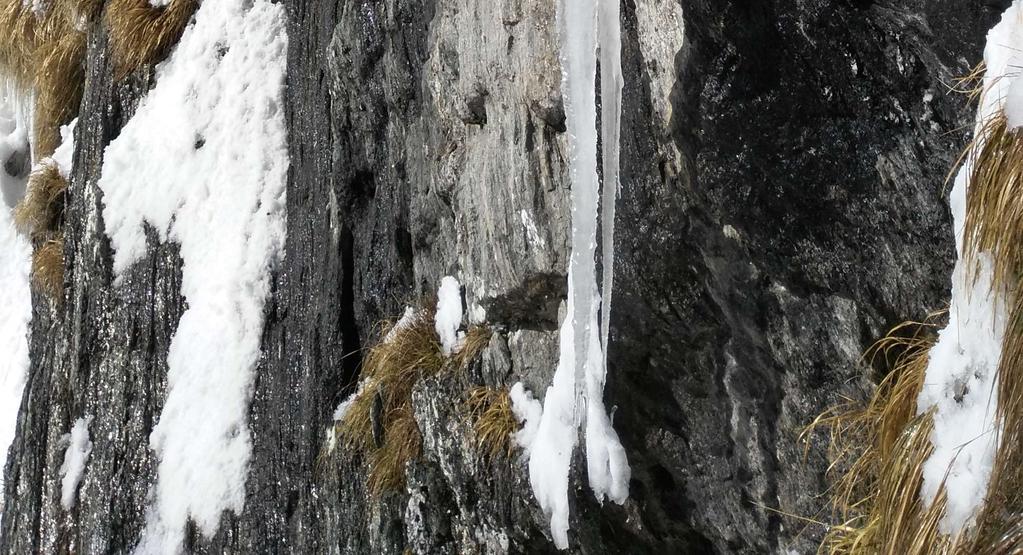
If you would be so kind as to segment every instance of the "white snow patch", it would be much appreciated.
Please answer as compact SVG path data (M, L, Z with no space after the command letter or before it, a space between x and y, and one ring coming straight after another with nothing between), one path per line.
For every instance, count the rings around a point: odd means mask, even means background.
M332 416L334 422L342 421L356 399L364 390L364 382L359 384L359 386L356 392L350 395L337 406Z
M27 108L31 103L30 95L24 94L13 82L0 79L0 90L4 94L0 102L0 195L7 207L13 208L25 194L29 172L32 162L29 141L31 125L31 112ZM16 175L8 174L8 169L13 170Z
M571 458L584 419L589 483L597 499L625 503L630 472L623 448L603 407L603 390L606 371L606 350L614 261L614 204L617 197L622 79L620 57L620 16L618 1L572 2L564 0L558 4L558 22L561 40L562 89L565 100L569 138L572 187L572 252L569 266L567 314L560 329L560 358L553 380L545 396L541 420L529 451L530 481L539 504L550 517L551 534L558 549L567 549L569 521L568 493ZM598 43L601 59L603 194L600 189L597 170L596 98L593 85L596 79ZM602 198L602 246L604 275L599 288L595 260L598 210Z
M533 398L532 393L526 390L522 382L518 382L511 387L509 394L512 405L512 411L522 428L514 434L514 440L517 445L523 448L527 456L535 438L540 422L543 410L542 404Z
M934 430L929 437L935 449L924 465L921 497L931 503L943 481L948 493L946 511L939 525L942 533L955 534L972 524L976 513L983 503L999 441L1000 427L996 419L998 379L997 375L1008 312L1007 301L1002 292L992 289L992 261L988 253L972 253L973 265L964 260L964 228L966 216L966 202L973 162L968 158L957 175L950 199L958 258L952 277L952 296L948 324L931 350L923 388L918 399L918 409L921 413L934 409ZM981 126L1004 110L1010 126L1016 127L1023 123L1023 102L1017 68L1023 63L1023 21L1020 10L1020 0L1016 0L989 34L985 51L986 72L983 95L977 115L975 136L982 137Z
M435 329L441 341L443 353L448 356L459 351L463 340L458 331L463 318L463 311L460 284L454 277L448 276L441 279L441 284L438 290L438 300L435 317Z
M976 257L980 267L973 288L966 284L971 267L960 258L953 273L952 292L948 326L940 332L938 341L930 352L930 358L918 404L920 412L936 408L931 441L935 449L924 465L921 495L928 503L932 501L943 481L948 493L946 513L940 524L942 533L953 534L970 524L978 508L982 505L998 444L995 416L997 405L997 371L1007 316L1007 308L1003 296L990 293L992 266L989 255L981 254ZM970 164L966 164L958 175L951 197L952 212L959 232L957 243L961 246L961 224L965 215L965 198Z
M93 447L88 428L93 419L91 415L76 420L72 427L70 434L65 435L61 441L67 443L63 460L60 470L61 480L61 504L65 510L70 510L74 505L77 491L89 457Z
M416 310L411 307L406 307L403 315L388 332L383 339L382 342L386 344L390 343L398 332L411 326L421 316Z
M75 146L74 139L74 130L78 121L77 117L68 124L60 127L61 142L52 155L51 158L56 165L61 176L68 180L72 170L73 155Z
M41 18L46 14L46 8L49 3L45 0L22 0L22 6L25 7L30 8L32 12L37 18Z
M28 337L32 313L29 283L31 248L27 241L14 229L9 210L0 204L0 304L3 308L0 312L0 465L5 465L9 449L15 435L18 415L29 364ZM0 491L3 491L3 473L0 469ZM0 515L3 510L3 495L0 493Z
M104 217L115 253L114 268L120 283L131 265L147 252L143 223L151 224L162 240L178 242L183 263L182 292L188 307L181 318L168 353L168 392L163 410L149 440L159 458L158 475L137 553L179 552L187 520L193 520L205 537L212 537L225 510L238 514L243 509L251 443L247 417L264 320L263 309L270 282L270 269L282 252L285 235L285 198L288 151L282 102L287 43L284 6L266 0L220 0L202 3L169 59L157 67L156 84L117 138L107 147L100 185L104 193Z

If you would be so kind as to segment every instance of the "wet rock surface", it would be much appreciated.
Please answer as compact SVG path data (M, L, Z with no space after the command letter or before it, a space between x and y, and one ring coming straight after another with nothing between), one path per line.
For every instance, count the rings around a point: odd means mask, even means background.
M638 0L623 2L622 188L618 206L616 277L606 398L634 471L627 504L598 506L586 484L584 460L573 465L571 550L582 553L715 553L813 552L822 530L782 516L783 512L823 519L823 438L812 438L805 460L800 428L843 395L864 395L872 373L859 358L871 342L900 320L921 318L945 305L953 252L944 178L966 141L971 118L966 99L947 90L979 60L983 36L1008 2L878 1L723 2L716 0ZM186 551L201 553L510 553L552 551L545 518L532 499L525 463L516 457L487 462L477 451L461 403L472 385L507 387L519 380L541 398L557 362L557 325L569 253L570 193L554 2L450 0L286 1L290 42L286 98L291 148L286 256L276 271L250 416L253 452L244 513L225 516L213 539L190 529ZM67 269L64 302L35 298L29 380L8 465L0 553L130 552L142 527L155 468L147 437L163 406L167 349L183 307L177 249L151 238L150 253L115 286L96 185L105 148L150 84L146 74L113 85L101 28L90 27L88 78L67 205ZM423 438L423 457L409 465L405 489L373 500L365 489L366 462L357 454L325 451L334 407L355 390L361 352L378 339L376 324L435 292L443 275L460 278L470 318L496 330L481 359L466 371L421 381L412 397ZM83 415L93 415L93 449L73 511L60 508L61 436Z

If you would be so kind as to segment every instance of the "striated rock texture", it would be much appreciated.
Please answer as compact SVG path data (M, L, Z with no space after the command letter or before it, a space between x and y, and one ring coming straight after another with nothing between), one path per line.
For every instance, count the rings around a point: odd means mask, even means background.
M628 504L599 506L587 488L583 460L573 467L571 551L583 553L813 553L823 529L782 513L826 521L823 437L797 443L800 428L843 395L863 395L874 376L859 355L891 326L945 306L953 251L944 179L966 141L971 120L966 98L948 89L979 60L983 37L1009 0L825 1L626 0L622 5L624 96L616 278L606 398L634 471ZM520 379L541 398L556 365L559 306L564 296L570 220L565 133L554 0L286 0L290 38L287 94L291 153L286 257L276 272L250 417L254 445L244 513L225 516L213 539L190 529L186 551L200 553L511 553L552 551L545 518L532 500L525 463L515 458L489 462L479 454L461 404L470 385L509 386ZM2 553L111 553L131 551L142 527L155 465L147 439L164 401L167 349L183 308L177 248L151 240L150 254L115 288L96 184L105 146L129 117L152 80L147 71L113 84L104 29L90 25L87 78L67 207L65 296L59 304L35 297L30 376L8 465L0 547ZM354 390L362 350L378 339L376 323L433 293L444 274L462 280L469 312L497 331L480 360L467 372L424 380L413 393L424 454L409 466L406 489L373 501L365 490L366 461L342 451L324 452L333 409ZM61 437L86 413L94 445L74 509L60 508Z

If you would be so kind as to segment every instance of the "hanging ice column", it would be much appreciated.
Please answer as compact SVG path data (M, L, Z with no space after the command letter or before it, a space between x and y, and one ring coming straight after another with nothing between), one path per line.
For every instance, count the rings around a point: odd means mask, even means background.
M572 189L572 248L568 276L568 310L560 331L560 361L544 401L544 408L536 438L529 447L531 484L539 504L550 515L552 536L559 549L568 548L569 511L568 506L569 470L580 427L584 426L589 484L599 501L608 498L622 504L627 497L630 472L625 453L605 411L603 393L606 370L607 331L613 275L614 206L617 193L622 80L620 56L619 0L560 0L558 8L558 23L561 42L562 88L565 101L570 147L570 166ZM604 188L602 194L597 172L596 75L598 48L600 53ZM603 299L596 275L596 239L601 195L603 200L602 239Z

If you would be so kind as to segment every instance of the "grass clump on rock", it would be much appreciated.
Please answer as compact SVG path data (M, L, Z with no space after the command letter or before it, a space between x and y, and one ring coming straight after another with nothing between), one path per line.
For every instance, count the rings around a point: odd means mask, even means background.
M396 324L385 326L380 341L367 352L360 372L359 389L342 417L336 424L335 432L346 449L365 454L368 464L367 488L374 497L404 487L406 464L421 455L422 437L414 416L412 394L415 387L423 378L464 369L477 358L489 339L489 330L479 325L468 330L460 350L448 357L443 354L442 345L435 329L432 311L421 309L408 314Z
M939 522L945 510L945 492L943 486L928 507L920 495L924 464L934 449L929 439L933 424L932 412L918 414L917 403L928 365L928 352L936 340L932 323L908 322L896 327L868 351L867 358L883 357L890 371L877 386L871 399L863 406L851 402L820 415L803 435L821 427L830 430L830 471L844 469L833 485L830 493L835 524L829 527L820 549L822 553L843 554L913 554L942 553L954 548L954 540L939 533Z
M519 423L512 409L512 403L508 390L485 387L476 387L469 392L466 405L474 429L476 444L481 453L493 460L502 455L510 456L515 448L511 436L520 428Z

